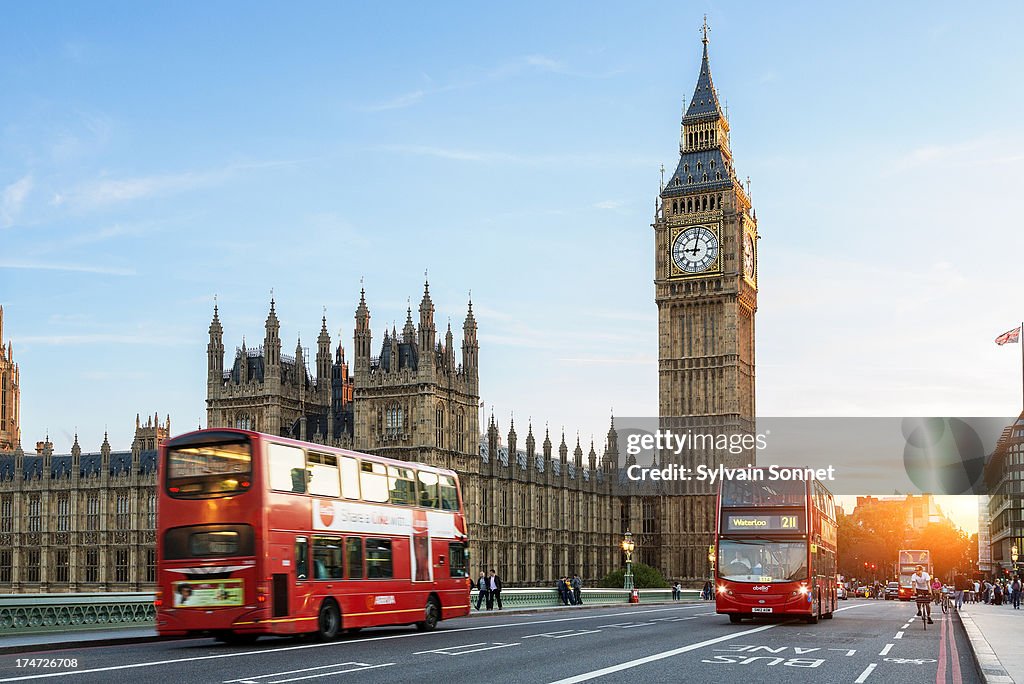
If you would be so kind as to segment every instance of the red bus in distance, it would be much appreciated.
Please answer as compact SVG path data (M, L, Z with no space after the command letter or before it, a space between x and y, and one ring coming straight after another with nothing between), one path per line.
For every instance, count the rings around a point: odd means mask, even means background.
M215 428L185 434L166 441L159 450L157 540L157 632L162 635L211 635L224 642L249 642L261 635L314 634L325 640L370 626L414 624L421 630L432 630L440 620L469 614L469 581L466 525L457 474L452 471L238 429Z
M765 479L723 481L719 489L715 560L715 583L716 613L728 614L732 623L759 616L798 616L811 623L832 617L837 604L836 578L837 566L837 524L833 496L818 480L768 480L769 470L755 467L752 472ZM804 469L793 469L793 473L802 473Z

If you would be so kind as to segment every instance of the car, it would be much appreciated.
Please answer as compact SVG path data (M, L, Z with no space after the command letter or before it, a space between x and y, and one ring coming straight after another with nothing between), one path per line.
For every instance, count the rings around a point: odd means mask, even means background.
M897 600L899 597L899 583L895 581L891 581L886 584L884 595L884 600Z
M846 600L849 598L847 589L842 582L837 583L836 589L837 593L837 599Z
M857 588L855 596L860 597L869 598L871 594L871 587L866 585L862 585Z

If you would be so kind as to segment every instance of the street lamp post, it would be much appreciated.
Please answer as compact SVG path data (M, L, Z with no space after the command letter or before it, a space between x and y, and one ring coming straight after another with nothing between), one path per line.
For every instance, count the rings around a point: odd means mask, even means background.
M714 584L715 574L715 568L716 556L715 549L714 545L709 545L708 558L710 566L710 579Z
M635 543L632 537L631 532L627 531L624 536L621 546L626 555L626 568L624 578L624 588L627 590L632 590L634 585L633 581L632 566L632 554L635 548Z
M1018 547L1015 543L1011 548L1011 556L1013 575L1017 575L1017 563L1019 556L1018 551Z

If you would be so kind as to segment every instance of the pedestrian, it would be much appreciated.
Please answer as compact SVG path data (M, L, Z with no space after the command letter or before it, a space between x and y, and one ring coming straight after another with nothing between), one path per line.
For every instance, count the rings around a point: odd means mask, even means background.
M1013 607L1016 611L1020 609L1021 597L1022 584L1019 576L1014 578L1011 588L1012 592Z
M993 605L999 606L1002 602L1002 589L998 581L993 588Z
M957 611L961 608L964 602L964 598L966 590L966 578L957 575L954 580L955 596L955 604Z
M489 593L487 599L487 609L492 611L494 602L496 602L499 610L503 609L501 597L502 583L501 579L492 568L488 582Z
M566 585L564 575L556 580L555 585L559 600L562 605L569 605Z
M703 600L709 601L713 599L713 584L711 580L706 580L703 587L702 596Z
M478 595L476 605L476 610L481 610L481 601L485 600L489 610L490 608L491 600L489 594L489 589L487 580L484 572L481 570L477 583Z
M573 577L571 583L574 601L575 605L582 605L581 591L582 587L582 580L576 572Z
M575 595L574 595L571 578L566 576L563 582L565 586L566 594L570 605L576 605Z
M681 584L677 581L673 583L672 590L672 597L673 601L679 600L681 592Z

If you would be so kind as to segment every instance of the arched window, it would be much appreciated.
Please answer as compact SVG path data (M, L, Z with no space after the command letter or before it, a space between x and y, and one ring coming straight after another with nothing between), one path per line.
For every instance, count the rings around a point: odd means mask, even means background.
M435 416L435 438L436 446L441 449L445 448L444 432L445 424L445 411L443 403L438 403L436 407Z
M396 436L402 432L403 424L403 413L402 409L398 403L394 402L386 407L385 424L385 431L388 436Z

